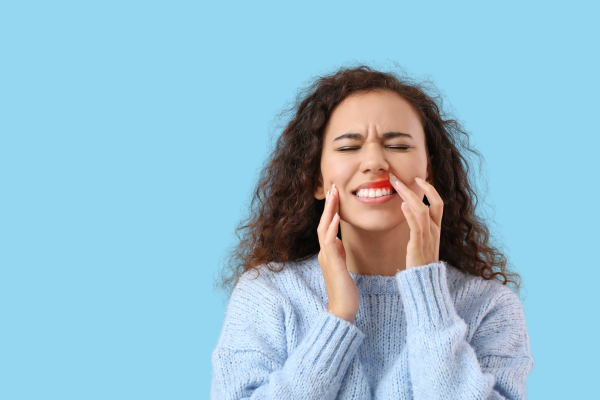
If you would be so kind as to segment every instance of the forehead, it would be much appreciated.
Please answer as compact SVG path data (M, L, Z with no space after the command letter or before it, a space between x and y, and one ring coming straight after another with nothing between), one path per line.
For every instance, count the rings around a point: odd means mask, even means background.
M332 113L325 132L327 135L336 133L359 132L365 133L373 128L379 133L386 131L398 131L408 133L416 137L423 135L423 129L418 115L409 102L396 93L389 91L375 91L371 92L354 94L344 99Z

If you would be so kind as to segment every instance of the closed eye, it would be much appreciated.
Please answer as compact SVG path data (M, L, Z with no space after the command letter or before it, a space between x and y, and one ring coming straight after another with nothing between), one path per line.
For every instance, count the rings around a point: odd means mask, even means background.
M345 151L349 151L358 149L361 147L346 147L338 149L338 151L344 152ZM410 148L410 146L387 146L388 148L397 149L406 150Z

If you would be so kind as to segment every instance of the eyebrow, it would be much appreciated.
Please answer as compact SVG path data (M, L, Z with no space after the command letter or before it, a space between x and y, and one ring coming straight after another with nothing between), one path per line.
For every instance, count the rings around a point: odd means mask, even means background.
M385 139L389 139L399 137L404 137L414 139L410 134L399 132L388 132L381 135ZM364 139L364 138L361 134L357 133L347 133L340 136L339 136L332 141L335 141L340 140L346 138L355 140Z

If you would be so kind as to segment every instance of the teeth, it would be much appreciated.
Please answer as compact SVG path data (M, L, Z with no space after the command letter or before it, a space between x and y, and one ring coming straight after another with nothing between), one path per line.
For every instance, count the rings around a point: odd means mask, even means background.
M388 195L390 195L392 190L391 188L387 188L381 189L382 188L379 188L375 189L362 189L358 191L357 191L356 195L361 198L365 197L374 198L383 196Z

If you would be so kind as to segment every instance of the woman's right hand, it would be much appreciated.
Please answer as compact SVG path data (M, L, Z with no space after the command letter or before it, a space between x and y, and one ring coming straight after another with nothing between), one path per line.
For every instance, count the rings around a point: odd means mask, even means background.
M340 218L339 213L339 193L334 183L326 201L323 213L317 230L320 244L320 250L318 257L325 282L329 301L328 311L352 324L359 309L360 299L359 292L354 280L349 273L346 264L346 253L342 242L337 236Z

